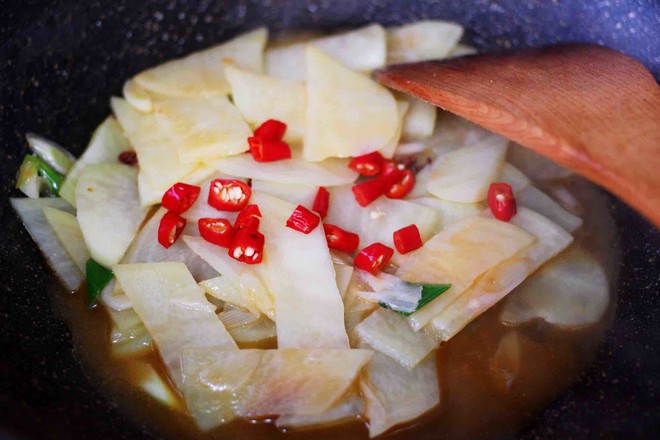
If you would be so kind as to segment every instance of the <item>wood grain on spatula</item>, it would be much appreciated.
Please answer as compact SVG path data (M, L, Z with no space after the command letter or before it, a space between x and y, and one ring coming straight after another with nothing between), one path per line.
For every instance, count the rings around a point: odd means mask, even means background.
M571 169L608 189L636 208L656 225L660 227L660 88L648 70L634 59L615 51L597 46L576 44L518 51L513 53L479 55L443 61L435 61L391 66L373 73L382 84L423 99L517 142Z

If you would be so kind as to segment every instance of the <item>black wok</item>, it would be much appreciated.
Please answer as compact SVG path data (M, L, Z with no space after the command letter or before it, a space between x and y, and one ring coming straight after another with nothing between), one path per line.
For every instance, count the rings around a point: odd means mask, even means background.
M124 79L146 67L233 36L241 30L267 24L272 30L288 29L353 27L373 20L388 25L429 17L456 20L467 26L467 40L484 50L540 45L568 41L586 41L613 47L635 56L660 78L660 3L654 0L567 1L515 0L434 1L356 0L284 0L238 1L186 0L102 1L0 1L0 342L0 438L156 438L149 428L132 420L96 390L93 378L78 361L67 324L54 312L51 297L59 292L43 259L8 204L8 197L19 195L13 188L14 175L27 149L23 136L26 131L41 133L80 154L93 130L109 112L108 97L120 93ZM562 395L520 433L520 438L651 438L660 430L660 232L622 203L611 197L611 209L619 228L622 258L616 318L593 365L572 388Z

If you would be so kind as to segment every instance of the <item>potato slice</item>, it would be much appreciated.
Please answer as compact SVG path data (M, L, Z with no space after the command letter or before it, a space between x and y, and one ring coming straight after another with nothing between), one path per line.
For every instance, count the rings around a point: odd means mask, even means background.
M258 315L262 313L275 320L274 300L273 295L264 284L265 274L265 268L261 265L252 266L243 264L228 256L227 250L212 244L199 237L183 236L184 241L193 252L199 256L225 278L224 282L219 285L215 282L213 286L206 282L207 287L214 287L213 289L207 290L211 295L244 308ZM223 284L227 284L226 291L220 293L219 288L224 288Z
M408 95L401 94L398 99L403 98L410 106L404 120L401 136L404 141L414 141L430 138L434 132L437 116L437 107L431 104Z
M395 426L415 419L439 404L440 400L440 394L435 356L429 356L415 369L409 370L390 358L380 353L374 353L366 368L365 373L361 379L360 386L366 402L366 409L365 414L369 422L369 437L375 437Z
M439 218L434 229L435 232L438 232L445 228L450 226L466 218L480 214L486 207L484 203L459 203L443 200L433 197L423 197L410 200L410 202L424 206L435 210Z
M387 64L413 62L444 58L448 56L459 42L463 34L463 28L459 23L435 20L425 20L398 27L387 29L387 43L388 47Z
M129 79L124 84L122 91L124 98L134 109L144 113L151 113L153 110L153 101L147 90L134 81Z
M478 50L473 46L461 44L459 43L453 48L449 54L449 57L453 58L477 54Z
M120 311L106 308L111 320L112 325L110 333L110 340L112 344L111 352L115 355L125 356L140 355L144 355L147 351L152 349L153 341L146 328L134 310L130 308Z
M70 257L76 265L76 266L82 274L86 273L86 264L90 257L90 254L87 248L79 225L75 215L52 207L44 207L44 216Z
M269 47L266 53L266 70L269 75L281 78L300 80L306 80L305 57L305 49L308 45L312 45L351 69L359 71L368 71L385 66L386 57L386 36L384 28L376 23L352 31L315 39Z
M344 313L342 299L336 283L332 259L327 244L325 234L321 225L306 235L285 226L288 218L295 209L294 205L264 194L253 194L252 201L258 205L262 213L261 231L266 237L264 252L264 273L263 278L268 289L272 292L275 299L275 309L278 343L278 348L348 348L349 344L344 324Z
M414 332L404 317L391 310L380 308L355 327L354 331L360 342L389 357L411 371L432 351L436 348L437 343L433 338L424 332Z
M255 162L250 154L235 156L213 161L210 165L219 171L233 176L264 180L283 184L317 186L337 186L351 184L357 179L358 174L347 167L349 160L341 159L327 159L321 162L311 163L299 158L295 153L291 159L265 163Z
M535 242L530 246L522 249L511 258L500 263L488 271L433 319L431 325L433 333L444 342L454 336L469 323L494 305L508 294L542 265L565 249L572 242L573 238L559 226L543 216L528 209L522 207L510 222L536 237Z
M531 185L531 181L524 173L511 164L507 162L505 162L502 168L501 173L497 181L502 182L508 183L512 188L513 194L518 194L530 185Z
M83 274L77 267L45 218L44 207L50 207L70 212L74 212L71 206L64 200L60 198L40 198L36 199L26 198L11 198L10 203L20 218L28 232L36 244L51 268L62 281L66 290L73 291L79 288L83 281Z
M330 204L326 222L360 235L360 249L375 242L380 242L393 248L393 233L397 230L411 224L416 224L419 230L423 240L430 238L435 229L438 216L434 210L405 200L389 199L385 197L381 197L366 207L361 207L356 201L349 186L330 189Z
M441 156L437 165L433 167L432 174L426 185L427 191L439 198L444 200L461 203L476 203L486 199L489 185L499 177L503 166L506 153L506 146L508 142L505 138L493 135L479 144L458 149Z
M534 319L542 319L548 323L564 327L580 327L594 324L601 320L610 302L610 288L608 279L602 265L588 253L576 245L553 260L523 283L519 288L510 295L500 314L500 319L508 325L519 325Z
M186 267L183 263L144 263L142 264L124 264L113 266L113 272L133 305L134 309L158 346L159 352L174 382L179 389L183 391L183 377L181 357L185 348L211 348L216 351L237 349L233 340L215 313L215 307L206 300L203 290L199 287Z
M535 240L535 236L512 224L489 218L477 217L469 217L444 230L425 243L423 247L408 256L395 275L406 281L431 284L452 284L451 288L409 317L410 324L415 331L421 329L463 292L472 285L478 277L501 262L507 260L521 250L530 246Z
M275 425L280 429L305 429L319 427L327 428L336 424L347 422L351 420L356 420L363 412L364 405L362 396L355 390L349 390L346 394L340 398L337 402L325 411L317 415L284 415L277 418Z
M205 98L161 98L154 102L156 117L160 125L176 145L176 149L180 160L185 163L195 163L211 160L215 158L234 155L244 152L248 149L247 138L251 136L252 132L234 105L225 96Z
M75 192L75 187L79 176L82 169L88 165L99 163L120 163L118 158L121 153L125 151L130 151L134 150L122 132L121 128L113 116L109 116L96 128L88 145L85 151L80 158L76 161L67 174L58 195L76 207Z
M109 268L120 261L134 238L149 210L140 206L137 185L137 170L133 167L121 164L96 164L85 167L81 173L76 187L77 217L85 242L92 258L102 265Z
M213 348L186 351L183 357L185 380L183 392L189 409L201 429L207 430L241 416L255 418L282 414L291 415L318 415L328 409L347 391L371 356L371 351L346 349L303 350L299 349L219 351Z
M306 93L305 85L301 82L267 76L254 73L231 66L227 66L224 72L231 87L232 100L247 122L254 128L269 119L279 120L287 124L287 129L284 140L288 142L297 143L302 143L305 121Z
M211 48L193 53L183 58L173 60L141 72L132 79L144 89L166 96L183 97L201 97L222 96L230 93L230 88L223 73L223 67L227 65L236 65L252 71L259 72L263 71L263 52L268 36L267 28L260 28L253 31L239 35L233 39Z
M111 103L112 110L123 130L137 154L139 163L140 183L140 193L152 200L155 194L160 193L160 197L170 187L175 183L183 179L197 169L200 165L193 163L184 163L179 159L176 142L168 136L160 125L154 114L147 114L136 111L124 100L120 98L112 98ZM145 196L141 200L145 202Z
M404 125L404 122L410 107L410 103L404 100L396 100L398 123L397 121L397 126L393 136L384 147L379 150L382 155L387 158L392 158L394 155L399 143Z
M318 186L314 185L306 185L288 184L262 180L252 179L252 189L254 192L268 194L293 204L306 206L311 208L318 191Z
M305 55L307 71L307 102L303 157L309 161L317 161L330 157L342 157L357 156L386 147L396 133L399 120L396 101L390 92L365 75L350 70L313 46L308 46Z
M573 233L582 225L583 221L582 219L566 210L549 196L534 186L529 186L516 195L516 201L518 205L526 207L535 211L556 223L568 232Z
M181 240L177 240L170 248L165 248L157 242L157 232L160 221L167 210L163 208L159 208L143 227L132 243L125 256L122 262L123 264L138 263L161 262L183 262L196 280L200 281L212 278L218 276L218 272L202 259L189 249L189 247ZM184 230L184 234L189 234L198 229L196 222L189 222Z

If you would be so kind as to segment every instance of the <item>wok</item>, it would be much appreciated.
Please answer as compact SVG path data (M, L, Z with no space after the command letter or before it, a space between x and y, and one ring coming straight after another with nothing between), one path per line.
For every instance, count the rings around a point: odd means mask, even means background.
M508 0L441 1L349 0L254 0L250 1L174 0L112 1L26 0L0 2L0 290L0 438L158 438L158 434L129 416L96 390L94 379L78 361L67 324L55 312L50 299L59 292L42 257L8 204L8 197L19 195L13 188L14 175L28 149L23 137L26 131L36 132L58 141L79 155L93 130L109 112L108 97L120 94L124 79L149 66L233 36L242 30L265 24L272 29L336 29L376 21L388 26L424 18L438 18L459 21L467 28L466 40L486 51L572 41L593 42L626 52L643 62L656 76L660 78L660 3L654 0L568 1ZM625 205L610 196L610 207L619 229L621 260L616 317L593 365L573 387L559 397L520 434L519 438L647 438L660 431L660 232Z

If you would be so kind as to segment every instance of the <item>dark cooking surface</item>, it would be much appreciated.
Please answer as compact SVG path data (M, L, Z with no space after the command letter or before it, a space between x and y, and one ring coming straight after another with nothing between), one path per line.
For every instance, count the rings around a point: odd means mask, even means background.
M50 297L58 291L45 275L47 267L8 205L7 197L18 194L12 189L13 177L27 148L22 134L31 130L54 139L79 154L93 129L109 113L108 96L119 93L124 79L147 66L234 35L238 30L265 24L275 28L352 27L371 20L387 24L428 17L455 19L470 27L469 39L484 49L575 40L598 42L633 54L660 76L660 8L657 1L569 1L565 0L439 1L313 1L303 2L271 0L245 2L215 1L111 1L97 2L0 0L0 220L0 342L0 439L13 432L16 438L151 438L141 427L129 421L97 392L71 353L72 340L65 324L53 315ZM548 408L524 434L523 438L644 438L660 431L660 233L626 207L612 199L612 209L621 231L623 258L617 317L594 365L574 387Z

